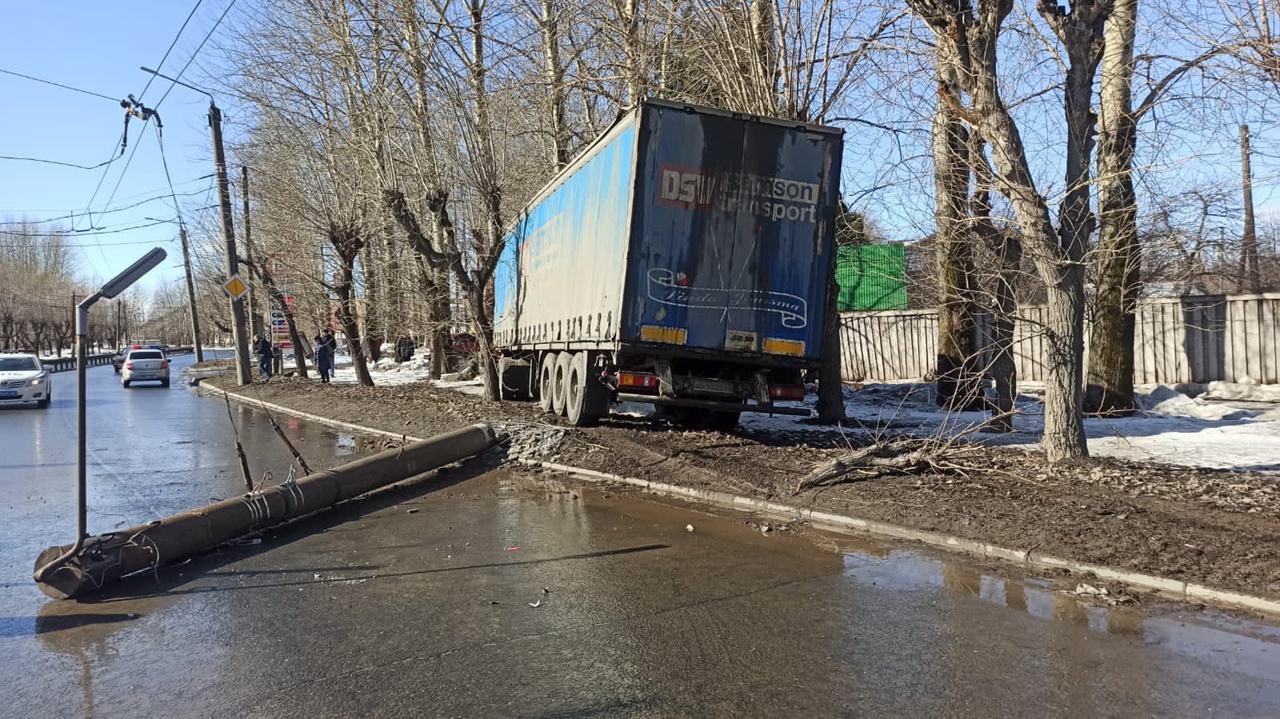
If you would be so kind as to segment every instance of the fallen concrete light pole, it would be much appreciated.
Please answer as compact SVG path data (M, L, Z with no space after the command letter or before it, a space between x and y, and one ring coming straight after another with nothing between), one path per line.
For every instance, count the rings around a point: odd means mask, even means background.
M383 452L332 469L317 472L290 483L284 483L136 527L85 539L77 552L75 545L49 547L37 558L35 579L40 589L51 598L66 599L90 593L121 577L181 560L248 534L307 515L367 492L424 473L480 453L496 443L496 433L486 424L477 424L456 431ZM71 555L54 567L54 559Z

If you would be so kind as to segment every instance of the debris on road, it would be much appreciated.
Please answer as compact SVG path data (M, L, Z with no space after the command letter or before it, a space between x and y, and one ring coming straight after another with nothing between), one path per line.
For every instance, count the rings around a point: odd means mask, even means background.
M1098 587L1081 581L1075 589L1069 592L1078 597L1089 598L1111 606L1137 603L1136 599L1128 594L1114 593L1105 587Z

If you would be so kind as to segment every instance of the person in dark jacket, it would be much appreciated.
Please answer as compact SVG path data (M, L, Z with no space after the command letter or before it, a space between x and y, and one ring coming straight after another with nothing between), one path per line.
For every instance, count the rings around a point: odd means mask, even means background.
M274 351L272 347L271 342L261 335L256 335L254 341L253 350L258 359L258 363L259 369L265 381L269 381L271 374L271 368Z
M401 336L397 342L396 346L397 358L398 362L403 363L408 362L412 357L414 353L414 345L412 340L406 336Z
M322 383L329 383L333 373L334 357L336 350L336 340L331 330L326 328L314 338L316 364Z

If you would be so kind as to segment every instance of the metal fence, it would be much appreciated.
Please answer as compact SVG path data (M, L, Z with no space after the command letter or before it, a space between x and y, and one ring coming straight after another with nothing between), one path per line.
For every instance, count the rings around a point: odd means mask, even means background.
M1135 382L1141 384L1205 383L1218 380L1239 381L1245 378L1264 384L1280 384L1280 293L1252 295L1203 296L1143 300L1137 311L1135 333ZM936 363L938 320L936 310L863 313L842 313L843 374L846 381L918 379L931 377ZM1039 382L1045 378L1045 340L1042 329L1047 310L1042 306L1021 307L1015 327L1014 350L1019 379ZM986 348L988 316L979 315L977 329L985 360L990 358Z
M50 372L73 371L76 366L76 359L73 353L66 357L41 359L41 365ZM107 353L87 354L87 367L101 366L111 364L114 353ZM165 353L170 356L194 353L193 347L170 347Z

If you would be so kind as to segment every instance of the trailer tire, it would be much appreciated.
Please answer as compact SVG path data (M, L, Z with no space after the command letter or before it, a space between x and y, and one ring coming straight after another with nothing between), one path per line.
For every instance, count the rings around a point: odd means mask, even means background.
M558 353L548 352L542 358L539 375L539 403L542 410L548 413L554 413L555 379L555 370L557 365Z
M570 368L575 353L567 352L560 352L557 357L554 367L552 404L554 413L561 416L566 416L567 387Z
M572 425L578 427L595 426L608 411L609 396L603 384L592 373L589 353L582 352L572 355L566 385L566 417Z

